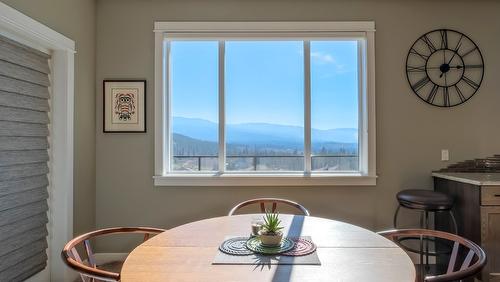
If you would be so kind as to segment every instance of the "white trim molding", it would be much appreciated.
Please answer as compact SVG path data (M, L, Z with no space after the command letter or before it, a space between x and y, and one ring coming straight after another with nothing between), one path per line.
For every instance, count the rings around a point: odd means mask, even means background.
M18 42L39 50L48 54L51 50L64 50L75 54L75 42L61 34L38 22L25 15L1 2L0 3L0 22L2 34L7 37Z
M316 22L155 22L154 27L154 32L161 33L220 33L227 32L231 33L236 32L289 32L293 33L310 32L375 32L375 23L372 21L355 21L345 22L337 21L333 22L329 21L318 21Z
M154 22L155 42L155 169L154 182L155 186L345 186L349 185L362 186L376 186L376 139L375 86L375 23L371 21L356 21L352 22ZM358 40L359 84L359 160L359 173L325 172L311 171L311 156L307 153L311 151L310 137L305 139L305 172L288 173L276 172L225 172L225 141L224 122L225 118L224 97L224 87L219 87L219 171L215 173L184 173L171 170L169 160L172 150L169 138L171 129L170 100L168 80L168 70L169 44L171 40L210 40L219 41L219 84L224 86L224 40L229 39L237 40L270 39L283 40L294 39L303 40L306 54L310 52L309 42L316 39L339 40ZM304 58L305 88L304 94L305 122L304 129L306 137L310 134L310 85L306 72L309 68L309 58Z
M65 243L73 237L73 124L74 94L74 63L75 43L70 39L8 6L0 2L0 34L13 40L51 55L51 113L50 139L51 145L50 155L49 218L48 230L49 230L48 268L30 279L34 281L71 281L74 275L63 263L60 257L60 253Z
M334 176L330 175L284 174L280 175L272 174L219 174L170 174L166 176L154 176L154 182L156 186L173 186L171 187L188 186L192 187L199 186L229 186L236 187L240 186L265 187L277 186L296 187L325 186L371 186L376 184L376 176L366 176L359 174L340 174Z

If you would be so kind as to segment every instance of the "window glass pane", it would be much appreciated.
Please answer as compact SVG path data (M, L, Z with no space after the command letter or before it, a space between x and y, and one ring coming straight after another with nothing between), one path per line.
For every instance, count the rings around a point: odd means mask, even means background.
M312 170L319 171L359 171L358 124L358 48L357 41L311 41L310 47L311 53L311 119Z
M304 89L303 48L303 41L227 41L225 47L225 94L226 116L226 156L227 170L245 171L300 171L304 169L303 162L304 135L303 128L304 109L303 98Z
M218 171L218 163L217 159L218 153L218 41L171 41L170 46L170 75L169 85L171 93L172 137L173 155L172 160L172 169L176 171Z

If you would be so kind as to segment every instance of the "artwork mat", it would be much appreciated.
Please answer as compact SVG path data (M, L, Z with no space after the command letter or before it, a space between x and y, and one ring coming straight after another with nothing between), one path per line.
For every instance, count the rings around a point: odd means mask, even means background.
M138 97L139 99L141 89L137 88L127 87L111 87L111 95L107 98L112 100L108 101L111 108L112 108L111 115L111 124L139 124L138 109ZM132 109L130 121L125 120L121 120L121 116L117 113L117 100L119 95L124 95L124 98L130 98L129 95L133 95L132 103Z
M146 80L103 80L103 133L142 133L146 132ZM127 122L125 121L117 122L116 118L114 99L113 94L117 93L118 89L123 91L125 89L137 89L137 103L135 106L135 115L137 118L137 122Z

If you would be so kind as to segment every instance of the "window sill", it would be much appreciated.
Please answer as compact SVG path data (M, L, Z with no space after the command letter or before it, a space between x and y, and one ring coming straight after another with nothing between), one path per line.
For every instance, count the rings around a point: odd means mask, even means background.
M171 174L160 176L154 176L154 186L189 186L193 187L198 186L263 186L267 187L274 186L361 186L375 186L376 182L377 176L362 175L358 173L334 174L323 174L319 173L310 175L300 174L283 174L279 175L273 174L192 174Z

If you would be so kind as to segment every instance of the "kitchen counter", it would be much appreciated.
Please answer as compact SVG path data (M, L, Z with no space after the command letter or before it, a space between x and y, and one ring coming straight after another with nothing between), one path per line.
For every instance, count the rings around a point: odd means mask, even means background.
M480 186L500 186L500 173L466 173L444 172L436 172L432 173L433 178L434 177L465 183Z

